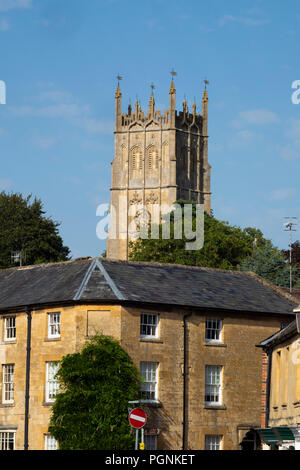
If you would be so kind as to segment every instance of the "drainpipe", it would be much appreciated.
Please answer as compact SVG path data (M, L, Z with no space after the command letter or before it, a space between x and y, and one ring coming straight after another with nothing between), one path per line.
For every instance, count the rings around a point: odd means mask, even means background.
M269 423L270 403L270 394L271 378L272 358L272 349L267 351L268 357L267 379L266 390L266 406L265 423L265 427L267 428Z
M27 317L27 338L26 371L25 395L25 405L24 428L24 450L28 450L29 446L28 437L29 411L29 400L30 394L29 396L30 386L30 362L31 340L31 321L32 319L31 315L31 311L27 306L25 310Z
M191 313L183 316L183 322L184 334L183 341L184 345L183 376L183 419L182 426L183 424L182 437L182 450L185 450L187 446L187 422L188 418L187 395L187 386L188 364L187 351L188 341L188 337L187 324L186 319L192 315Z

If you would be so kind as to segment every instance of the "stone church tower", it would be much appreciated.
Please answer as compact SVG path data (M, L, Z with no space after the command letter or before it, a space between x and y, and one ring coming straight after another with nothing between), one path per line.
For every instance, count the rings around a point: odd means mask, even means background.
M132 238L130 234L130 222L133 209L142 203L147 209L153 204L163 208L161 212L168 211L177 199L192 200L204 205L204 210L209 213L211 209L210 174L210 166L208 162L208 140L207 131L208 109L208 98L206 87L202 99L202 115L198 113L194 102L191 113L184 99L182 111L177 112L175 108L176 92L173 77L169 92L169 109L163 113L155 109L155 101L152 89L147 114L143 113L138 101L136 101L134 111L129 104L127 113L122 113L121 106L122 96L119 83L115 95L115 154L112 163L111 216L116 220L114 230L108 233L107 246L107 258L128 260L128 241Z

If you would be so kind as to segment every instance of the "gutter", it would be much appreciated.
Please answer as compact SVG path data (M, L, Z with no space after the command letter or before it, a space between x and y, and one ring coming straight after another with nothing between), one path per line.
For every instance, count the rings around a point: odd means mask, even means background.
M27 337L26 360L26 371L25 394L25 404L24 427L24 450L28 450L29 446L28 432L29 422L29 402L30 394L29 396L30 388L30 363L31 341L31 322L32 318L31 313L31 308L26 307L25 311L27 315Z
M268 356L267 378L266 391L266 403L265 422L265 426L267 429L269 424L270 404L270 396L271 378L272 358L272 350L268 350L267 352Z
M265 420L265 428L268 428L269 421L270 407L270 398L271 380L272 360L272 356L273 350L272 346L267 346L260 344L259 344L255 346L260 348L267 354L268 358L267 372L266 391L266 399Z
M183 416L182 427L183 425L182 432L182 450L186 450L187 444L188 429L187 428L188 415L187 392L187 386L188 364L187 352L188 342L188 335L187 324L186 319L192 315L192 313L184 314L183 318L184 338L183 336L184 349L183 347L184 352L183 365Z

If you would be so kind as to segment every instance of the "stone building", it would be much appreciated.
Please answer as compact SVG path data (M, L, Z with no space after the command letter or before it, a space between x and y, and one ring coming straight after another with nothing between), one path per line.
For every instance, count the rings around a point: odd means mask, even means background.
M290 449L300 450L300 351L299 347L300 341L300 305L294 311L296 314L296 319L283 329L261 342L260 346L262 347L265 355L263 363L262 414L262 427L259 432L266 449L277 449L281 450Z
M159 222L161 215L169 212L172 205L177 199L192 200L204 205L204 210L210 213L211 207L210 176L210 166L208 162L208 137L207 132L208 110L208 99L206 87L202 99L202 115L198 113L194 102L191 113L185 100L183 104L183 110L177 113L175 104L176 92L173 78L169 92L170 101L168 110L163 113L155 109L155 98L152 90L147 113L143 112L137 100L133 110L129 104L128 113L123 113L121 107L122 96L119 83L115 96L115 145L114 158L112 162L111 215L113 226L108 234L107 247L107 258L128 260L128 240L133 238L136 226L134 217L139 216L143 206L148 221Z
M146 449L218 449L239 450L253 429L260 427L261 378L261 350L255 346L294 319L293 310L296 304L287 294L253 274L176 265L106 260L86 258L67 262L0 270L0 352L1 368L0 393L0 449L56 449L57 443L47 431L51 410L58 388L55 376L57 365L63 356L80 350L88 338L98 332L114 336L129 354L145 379L141 386L142 405L149 415L145 435Z

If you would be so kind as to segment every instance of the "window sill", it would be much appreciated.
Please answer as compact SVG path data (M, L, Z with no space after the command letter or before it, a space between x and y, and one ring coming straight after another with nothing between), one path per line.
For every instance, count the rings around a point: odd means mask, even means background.
M204 407L204 409L217 410L225 410L228 408L224 405L218 405L214 404L210 405L211 404L205 404Z
M207 346L221 347L226 348L228 344L220 342L216 341L205 341L204 345Z
M154 408L158 408L162 407L162 403L158 400L154 401L148 400L140 400L140 404L146 406Z
M278 410L278 406L273 406L273 411L277 412Z
M154 343L158 343L162 344L163 342L162 340L158 338L144 337L140 337L140 342L147 342Z
M298 402L294 402L293 405L296 409L297 408L300 407L300 401L296 401Z
M56 337L50 338L48 337L44 339L44 342L48 342L59 341L61 340L61 337Z
M0 406L0 408L5 408L14 407L15 405L15 403L1 403Z
M42 405L46 407L52 407L54 405L55 401L51 402L43 402Z

